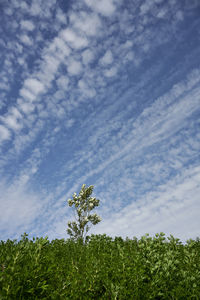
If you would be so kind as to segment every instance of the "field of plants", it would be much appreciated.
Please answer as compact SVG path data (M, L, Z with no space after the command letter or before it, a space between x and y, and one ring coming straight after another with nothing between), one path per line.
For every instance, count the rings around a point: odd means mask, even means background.
M19 242L10 240L0 242L0 299L12 300L29 299L98 299L194 299L200 300L200 239L190 240L184 245L177 239L172 236L167 238L161 233L151 237L147 235L140 238L126 239L119 237L112 238L105 235L91 235L85 243L80 239L76 240L68 239L55 239L50 242L47 238L34 238L30 240L25 233Z

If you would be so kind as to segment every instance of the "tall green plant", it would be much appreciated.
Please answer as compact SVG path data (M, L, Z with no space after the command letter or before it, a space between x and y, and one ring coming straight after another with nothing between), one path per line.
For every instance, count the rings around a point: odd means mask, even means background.
M98 224L101 220L101 219L96 213L92 214L91 215L91 211L96 207L99 206L99 200L94 197L91 197L92 192L94 187L92 186L87 187L83 184L78 196L75 192L73 195L73 199L68 199L68 204L70 207L74 206L75 214L75 220L77 221L69 221L68 223L68 227L67 232L70 236L72 239L76 239L76 240L80 238L84 240L85 240L87 232L88 232L91 226L88 225L89 221L92 225L94 225Z

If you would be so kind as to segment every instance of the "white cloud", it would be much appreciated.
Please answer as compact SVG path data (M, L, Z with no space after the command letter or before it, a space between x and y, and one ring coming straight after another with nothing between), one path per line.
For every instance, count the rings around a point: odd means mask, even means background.
M66 22L66 16L60 8L58 8L56 12L56 18L60 23L65 24Z
M26 88L22 88L20 91L20 95L26 100L32 101L35 100L35 95L27 89Z
M111 16L115 11L116 7L113 0L100 0L102 1L96 0L85 0L85 2L90 8L99 13L105 16Z
M21 130L22 125L14 115L10 114L7 114L9 115L3 117L2 119L4 122L9 128L14 130L15 131L19 130L20 128Z
M103 57L100 59L100 64L103 64L101 65L106 66L112 63L113 61L113 56L111 51L109 50L107 50Z
M21 1L20 4L20 8L26 10L30 9L29 8L27 4L27 3Z
M34 74L37 79L42 83L44 84L45 82L45 87L48 88L53 80L54 80L56 73L61 62L64 57L62 56L58 58L54 53L48 54L49 53L45 54L42 61L40 70L36 73Z
M132 203L126 206L117 213L110 214L108 218L100 223L94 233L105 233L112 236L119 235L124 237L128 236L131 237L135 236L139 237L147 233L154 235L155 233L164 232L169 236L171 234L183 240L190 238L196 238L199 234L199 219L198 215L200 207L199 197L200 189L199 181L200 175L200 168L196 166L196 168L183 171L181 175L168 182L164 185L157 187L157 192L151 193L153 192L148 193L137 201L132 200Z
M145 3L142 4L140 8L140 13L143 15L147 13L148 13L148 12L152 7L154 3L152 0L146 0Z
M132 51L130 51L126 54L125 59L125 60L129 61L133 61L135 57L134 52Z
M36 95L41 93L45 91L45 87L43 83L40 81L34 78L28 78L30 79L26 79L24 83L24 88L26 88L30 90L31 92L32 93Z
M0 208L1 214L0 223L0 227L2 231L6 231L7 235L13 236L14 233L28 231L29 226L31 226L31 223L35 220L38 215L38 211L41 211L43 205L41 199L36 195L26 190L25 185L26 187L27 178L24 177L19 184L14 184L9 187L1 183Z
M78 84L79 88L84 89L88 88L88 87L84 80L79 80Z
M102 127L102 120L106 120L108 117L107 112L100 117L100 123L93 124L95 135L94 143L91 143L91 139L89 139L89 147L85 150L89 152L92 149L99 149L97 156L91 153L90 165L102 156L103 157L98 166L93 169L84 176L80 178L80 181L85 182L90 177L103 171L112 163L116 161L119 163L121 158L126 156L127 162L131 161L133 156L138 156L144 150L173 136L184 127L188 126L188 118L198 109L199 87L194 88L200 79L199 74L197 70L190 73L187 79L177 85L176 89L172 88L169 92L153 102L153 104L145 109L136 120L132 119L126 121L126 125L121 128L116 138L111 135L113 127L112 125L110 129L106 121L106 125ZM85 154L80 154L80 157L84 157ZM95 130L101 126L101 130ZM102 148L102 144L107 145ZM194 146L198 148L198 144ZM151 169L149 165L147 169ZM177 89L179 92L177 95ZM122 164L124 168L124 162ZM94 115L93 118L95 120Z
M60 34L59 36L55 38L53 42L52 42L47 50L50 54L50 55L55 56L60 60L68 56L70 56L69 55L71 51L69 47L67 45L65 41L63 41L62 37L59 37L63 34Z
M67 69L69 74L72 75L79 75L82 71L82 64L78 61L72 59L72 60L69 61Z
M179 21L183 21L184 18L183 13L182 11L178 11L177 13L176 11L176 19Z
M127 40L124 44L123 42L122 48L127 49L132 48L133 44L133 41L129 40Z
M25 35L21 35L20 38L20 39L25 45L29 46L32 46L33 42L30 37L24 34Z
M21 113L19 111L16 107L14 107L10 109L8 114L0 118L8 128L13 129L15 131L21 129L22 125L21 121L22 117ZM2 133L4 138L8 135L8 131L7 133L5 129L4 131L2 126Z
M61 35L66 42L67 42L70 47L77 49L81 49L87 47L88 43L88 41L87 39L76 34L73 30L69 29L66 29L62 31Z
M16 107L12 107L10 110L10 114L11 114L17 119L21 119L22 117L21 113L19 111Z
M57 84L59 88L62 88L63 90L67 90L69 86L69 79L65 76L60 76L56 81Z
M4 82L3 83L3 78L1 83L0 81L0 89L3 90L8 90L9 89L8 85Z
M5 126L1 125L0 126L0 141L4 141L10 139L10 132Z
M19 108L23 113L28 114L34 111L35 107L32 103L24 101L25 100L19 99L18 98L17 103L19 107Z
M41 14L41 10L40 3L35 1L36 2L32 2L32 4L29 10L29 13L34 16L40 15Z
M116 75L117 73L117 68L115 67L113 67L104 71L104 75L107 77L112 77Z
M84 64L86 65L90 63L94 60L94 54L90 49L86 49L83 53L82 51L82 59Z
M164 8L160 10L159 9L157 16L159 18L164 18L166 16L167 10L168 9Z
M24 20L19 24L21 24L21 28L29 31L33 31L35 29L35 25L29 20Z
M54 77L59 65L60 65L60 60L63 58L61 57L60 59L54 56L56 55L53 53L50 55L48 54L43 57L44 59L44 61L43 61L45 69L44 68L44 73L48 74L52 76L53 79Z
M80 30L78 31L82 31L86 36L96 36L101 26L101 21L97 14L89 14L85 12L83 12L78 15L74 13L70 16L70 20L73 25L74 28Z
M66 122L66 128L71 128L75 122L75 120L73 119L68 119Z
M96 95L96 90L95 92L94 88L90 88L84 80L79 80L78 85L79 89L80 87L81 93L81 94L87 97L92 98Z
M26 67L26 63L25 58L21 57L20 56L17 60L18 64L22 66L23 65L24 69Z
M8 8L4 9L4 12L9 16L11 16L14 12L10 7L6 7Z

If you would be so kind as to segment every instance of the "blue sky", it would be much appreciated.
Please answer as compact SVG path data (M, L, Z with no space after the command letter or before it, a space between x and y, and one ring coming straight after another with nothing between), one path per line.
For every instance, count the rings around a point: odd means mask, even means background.
M67 200L75 192L79 192L82 184L94 185L94 194L100 201L100 205L96 211L103 219L89 233L127 237L140 236L147 233L151 235L163 231L167 236L171 234L183 240L199 237L200 227L200 64L200 4L198 0L145 0L90 0L72 1L13 0L0 2L0 49L1 53L0 86L0 240L19 238L25 231L31 236L47 236L51 239L60 238L69 238L66 232L68 220L73 220L73 210L67 206Z

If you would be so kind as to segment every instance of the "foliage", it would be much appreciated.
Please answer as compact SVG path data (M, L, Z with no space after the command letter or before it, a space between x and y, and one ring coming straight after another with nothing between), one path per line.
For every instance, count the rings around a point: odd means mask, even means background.
M96 207L99 206L99 200L93 197L91 197L91 195L93 191L93 186L89 186L87 189L85 184L83 184L78 196L75 192L73 195L73 199L68 199L68 203L70 207L74 205L75 211L75 216L76 222L74 221L69 221L68 223L68 227L67 232L71 237L72 239L76 239L80 238L84 240L86 237L86 235L90 228L87 224L90 222L93 226L94 225L98 224L101 220L101 219L96 213L92 214L89 213Z
M48 238L37 238L30 241L25 233L19 242L9 240L0 242L0 299L4 300L37 299L133 299L200 299L200 239L190 240L184 245L177 239L172 236L166 238L161 232L154 237L144 236L140 239L134 238L124 240L120 237L111 238L105 235L91 235L85 244L80 240L64 239L48 241Z

